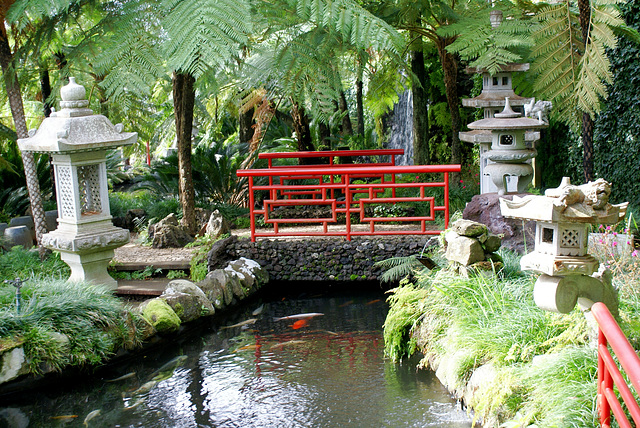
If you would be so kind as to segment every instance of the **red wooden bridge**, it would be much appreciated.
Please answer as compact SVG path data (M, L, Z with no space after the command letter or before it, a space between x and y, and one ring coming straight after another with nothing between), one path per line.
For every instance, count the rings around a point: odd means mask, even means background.
M249 200L252 242L258 237L293 236L345 236L347 240L359 235L437 235L442 231L434 225L439 215L446 229L449 221L449 173L461 171L460 165L431 165L397 166L393 159L394 155L403 154L402 150L352 150L344 151L266 153L259 156L269 160L269 168L237 170L237 176L249 178ZM425 204L427 215L395 216L389 217L376 214L375 210L367 210L367 206L392 205L405 202ZM298 207L303 206L324 206L329 208L327 216L313 218L274 218L273 211L280 207ZM333 159L339 156L391 156L391 161L359 164L336 165ZM273 159L296 158L316 158L329 157L329 163L324 165L277 166L272 163ZM308 224L321 226L321 230L294 231L279 227L288 224ZM381 224L404 223L414 225L400 230L387 230ZM256 219L260 218L273 229L265 231L256 229ZM339 224L338 215L345 215L345 225ZM258 177L267 177L266 183L256 184ZM357 228L352 219L352 214L357 216ZM408 174L413 180L406 180ZM399 180L402 175L405 179Z

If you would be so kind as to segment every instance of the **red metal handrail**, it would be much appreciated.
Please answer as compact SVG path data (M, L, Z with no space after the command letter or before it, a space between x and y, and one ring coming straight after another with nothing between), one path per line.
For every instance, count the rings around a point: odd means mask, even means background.
M249 178L249 197L251 232L252 242L258 237L281 236L344 236L349 240L355 235L429 234L434 235L439 234L441 230L427 230L426 222L435 220L435 212L443 212L446 229L449 219L449 172L460 172L460 165L436 165L390 166L370 165L358 166L332 165L324 166L286 167L238 170L236 175ZM398 202L423 202L429 204L429 215L405 217L382 217L368 216L365 212L365 204L394 204ZM331 215L327 217L304 219L289 218L285 219L270 218L270 214L276 206L325 205L330 207ZM396 183L396 176L400 174L437 174L443 174L443 181ZM420 222L420 229L390 231L386 230L376 230L376 224L386 222ZM279 224L316 223L322 225L322 231L280 231ZM425 195L425 189L443 187L444 205L436 206L434 197ZM258 215L263 216L266 223L273 225L273 232L256 231L255 222ZM351 223L351 214L359 214L361 223L369 223L369 230L354 230ZM345 214L345 229L329 230L328 225L337 223L337 214ZM396 197L396 190L400 188L413 188L418 196L404 197ZM263 207L255 208L255 191L266 191L269 196L261 202ZM352 178L368 178L380 179L379 183L352 183ZM269 177L268 185L255 185L254 181L255 177ZM386 189L391 189L392 197L378 197ZM305 184L289 184L290 180L307 180ZM336 197L336 192L342 192L345 200ZM312 179L318 181L309 184Z
M328 157L330 166L334 164L334 157L368 156L390 156L390 162L387 164L395 165L395 155L404 155L404 149L372 149L370 150L346 150L324 151L310 151L288 152L260 153L258 156L259 159L269 159L269 167L273 167L272 162L273 159L310 158L321 158Z
M640 407L629 387L609 350L609 345L628 377L636 392L640 395L640 359L604 303L597 302L592 306L591 311L599 326L598 339L598 400L600 423L603 428L609 428L611 421L611 411L620 427L629 428L640 425ZM634 422L634 426L630 423L613 389L615 385Z

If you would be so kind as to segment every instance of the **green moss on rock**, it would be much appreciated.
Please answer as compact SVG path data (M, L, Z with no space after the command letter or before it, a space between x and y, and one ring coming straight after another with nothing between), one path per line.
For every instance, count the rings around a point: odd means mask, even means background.
M145 319L160 333L168 333L177 331L181 323L179 316L174 311L169 304L168 304L162 299L157 298L149 301L144 308L142 314Z

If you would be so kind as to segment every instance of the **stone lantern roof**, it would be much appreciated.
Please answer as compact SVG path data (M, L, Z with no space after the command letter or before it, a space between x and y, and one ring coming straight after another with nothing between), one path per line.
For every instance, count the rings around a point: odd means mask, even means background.
M85 88L75 82L75 78L69 77L70 83L61 89L60 111L52 113L50 117L46 118L35 133L28 138L18 139L19 150L42 153L72 153L114 148L118 146L131 145L137 141L137 132L123 132L122 124L114 125L103 115L94 115L92 110L88 108L89 101L85 99L86 95Z
M522 198L515 196L512 201L501 199L500 204L503 217L553 223L612 224L617 223L625 218L628 203L614 204L608 203L608 196L610 192L610 186L605 180L600 179L581 186L573 186L568 179L564 179L560 187L553 189L547 189L545 196L531 195Z
M521 117L521 114L513 111L510 106L510 99L506 98L504 109L501 113L496 113L493 118L488 118L475 121L469 124L468 127L473 130L528 130L539 129L548 127L547 123L541 120L524 117Z

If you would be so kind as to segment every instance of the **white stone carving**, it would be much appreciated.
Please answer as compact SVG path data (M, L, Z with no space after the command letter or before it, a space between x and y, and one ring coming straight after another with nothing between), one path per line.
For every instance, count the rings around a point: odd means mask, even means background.
M106 167L106 149L133 144L137 138L137 133L124 133L122 127L115 127L103 115L94 115L88 107L85 89L71 78L70 83L61 89L61 110L45 119L35 134L25 139L18 139L20 150L52 154L56 179L57 202L60 215L57 229L42 236L42 246L61 252L61 257L71 268L71 281L87 281L108 285L115 289L118 283L107 273L107 267L113 256L113 249L123 245L129 241L129 231L113 226L109 209Z

